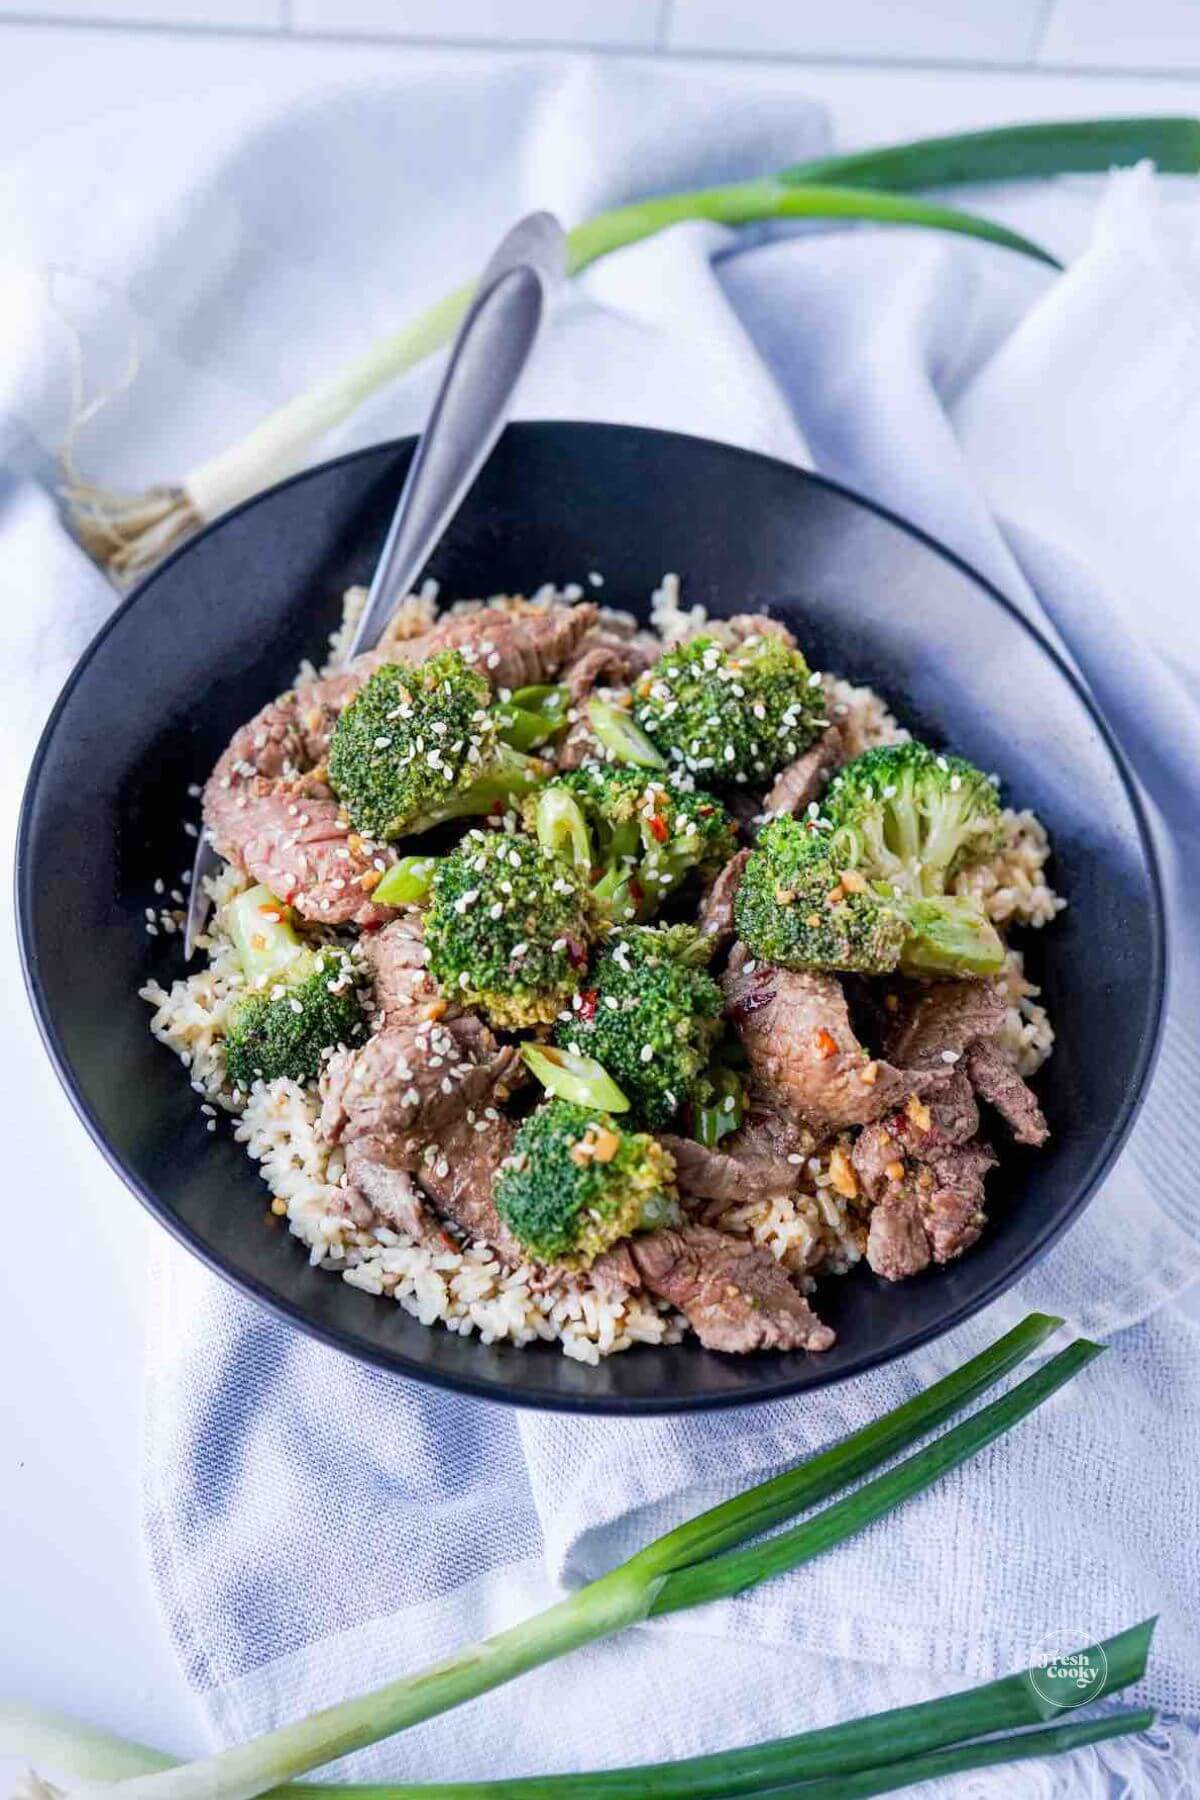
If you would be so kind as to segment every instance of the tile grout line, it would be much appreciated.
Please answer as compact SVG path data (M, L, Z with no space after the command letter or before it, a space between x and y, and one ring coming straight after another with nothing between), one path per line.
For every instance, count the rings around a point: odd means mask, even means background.
M1041 0L1040 8L1034 22L1027 53L1029 62L1036 66L1045 46L1057 0Z
M533 37L505 39L480 37L448 38L368 32L333 32L285 26L282 21L273 27L238 24L64 17L50 13L0 13L0 26L81 33L90 31L156 37L226 37L232 40L285 41L295 45L368 45L399 50L478 51L590 54L610 58L654 57L659 47L636 44L591 43L582 39L550 40ZM1087 63L897 57L881 58L721 50L673 47L666 54L681 62L718 63L801 70L810 67L838 72L1028 76L1108 81L1137 80L1181 82L1200 74L1200 56L1195 65L1100 65ZM659 0L669 8L673 0Z

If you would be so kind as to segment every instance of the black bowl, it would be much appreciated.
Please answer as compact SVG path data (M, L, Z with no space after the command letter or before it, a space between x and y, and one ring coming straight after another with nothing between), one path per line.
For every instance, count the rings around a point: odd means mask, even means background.
M681 571L688 596L717 614L769 606L793 623L814 664L876 686L909 726L1002 774L1006 792L1039 812L1055 841L1055 876L1071 905L1047 934L1029 934L1028 954L1058 1032L1058 1050L1038 1081L1054 1136L1043 1154L1008 1150L990 1183L992 1224L963 1261L894 1287L863 1270L823 1284L817 1304L839 1334L829 1354L724 1358L696 1345L638 1349L589 1368L550 1347L489 1346L417 1323L400 1309L310 1267L304 1249L269 1217L257 1173L224 1127L209 1135L179 1063L151 1038L138 988L151 972L166 982L183 969L179 940L144 935L154 882L191 864L187 784L202 780L234 728L286 683L303 655L319 659L348 585L369 580L413 445L386 445L307 472L230 514L171 558L121 606L76 668L46 728L29 780L18 843L18 906L28 986L47 1047L75 1107L104 1155L161 1222L224 1277L322 1339L381 1366L499 1400L596 1412L655 1412L759 1401L835 1381L905 1352L961 1322L1012 1283L1080 1211L1126 1137L1151 1066L1164 987L1161 893L1142 812L1116 745L1064 662L981 577L926 537L849 492L781 463L701 440L622 427L542 423L509 429L430 567L448 599L604 574L603 600L642 611L664 570Z

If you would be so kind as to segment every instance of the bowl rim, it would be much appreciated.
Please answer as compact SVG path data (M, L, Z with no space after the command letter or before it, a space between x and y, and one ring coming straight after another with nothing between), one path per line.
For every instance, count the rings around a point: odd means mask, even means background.
M761 452L695 434L604 422L538 419L509 424L505 439L559 431L700 445L744 464L761 465L827 491L891 524L957 569L1014 621L1062 676L1089 717L1126 793L1138 837L1151 895L1148 937L1151 957L1150 1008L1138 1047L1134 1072L1120 1110L1106 1129L1103 1152L1062 1216L1035 1234L1013 1261L977 1294L953 1305L938 1323L916 1328L897 1345L866 1352L849 1367L824 1373L806 1358L806 1377L696 1397L525 1393L489 1379L434 1367L311 1317L303 1307L235 1268L160 1200L110 1144L61 1041L42 982L34 940L31 836L40 783L62 713L102 644L159 578L212 532L270 497L339 466L414 449L416 435L381 441L304 468L237 504L181 543L128 592L86 645L58 695L39 736L24 787L15 842L14 891L18 946L25 986L42 1044L77 1117L108 1166L168 1233L213 1272L275 1315L330 1348L394 1375L501 1405L578 1415L641 1417L682 1414L766 1404L841 1384L911 1354L955 1329L1006 1292L1078 1218L1110 1172L1144 1103L1161 1046L1167 979L1168 930L1160 862L1143 799L1124 752L1080 675L1037 625L969 561L899 513L844 483Z

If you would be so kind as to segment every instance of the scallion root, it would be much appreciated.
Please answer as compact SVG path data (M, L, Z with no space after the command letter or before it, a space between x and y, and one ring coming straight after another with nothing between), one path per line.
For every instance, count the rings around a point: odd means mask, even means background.
M128 585L146 573L205 522L183 486L156 486L140 494L124 494L87 482L68 480L59 488L71 530L87 552L118 586Z

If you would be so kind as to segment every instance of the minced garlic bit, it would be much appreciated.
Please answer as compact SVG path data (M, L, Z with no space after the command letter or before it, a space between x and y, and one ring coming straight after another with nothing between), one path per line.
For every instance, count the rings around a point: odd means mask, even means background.
M907 1116L917 1129L923 1132L928 1132L932 1125L932 1118L929 1107L919 1099L916 1095L912 1095L907 1102L905 1110Z
M841 1145L835 1147L830 1156L829 1165L830 1183L839 1194L848 1199L857 1198L859 1190L857 1178L850 1159Z

